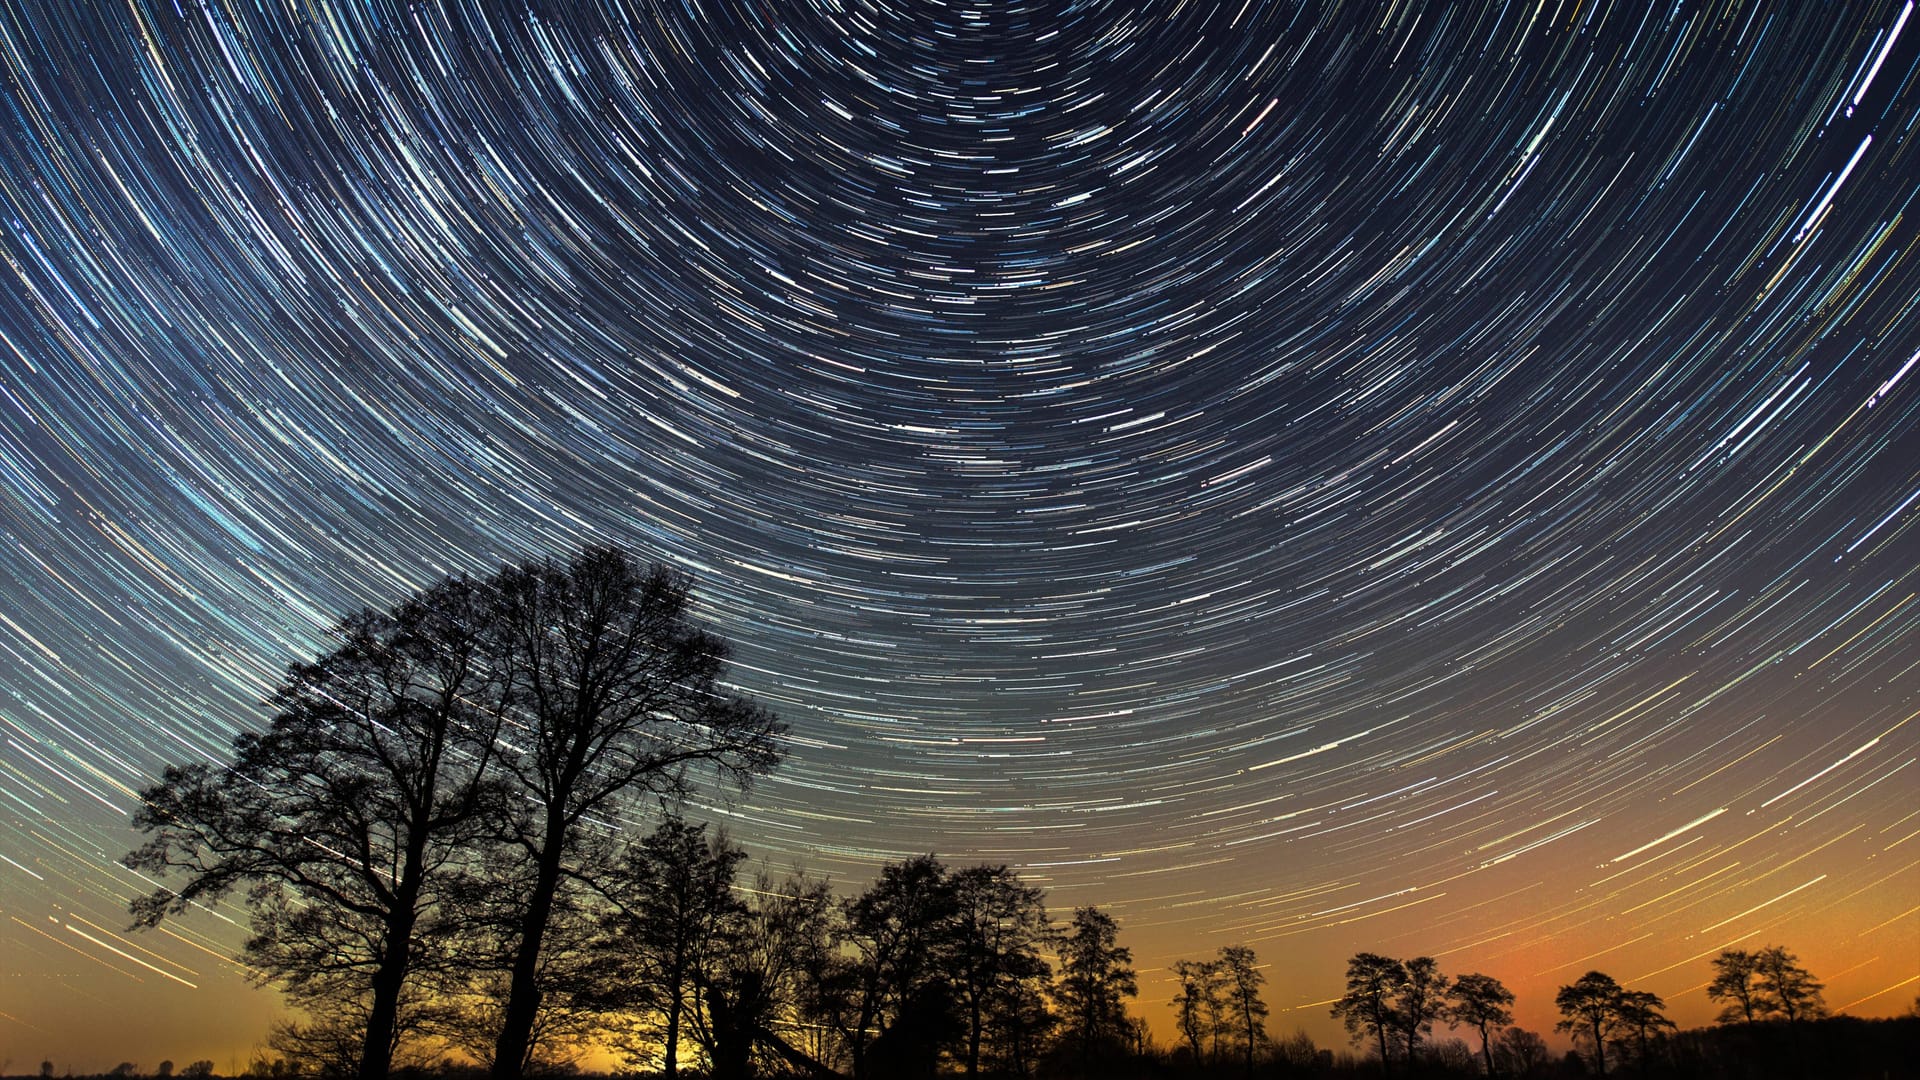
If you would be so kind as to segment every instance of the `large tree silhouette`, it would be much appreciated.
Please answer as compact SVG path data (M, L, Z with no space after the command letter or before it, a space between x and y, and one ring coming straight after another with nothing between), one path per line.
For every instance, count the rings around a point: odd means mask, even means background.
M1347 990L1329 1010L1335 1018L1341 1019L1356 1043L1371 1034L1376 1040L1383 1071L1390 1068L1390 1037L1398 1028L1395 1000L1408 983L1408 971L1401 961L1376 954L1362 952L1351 958L1347 971Z
M1511 1009L1516 997L1496 978L1482 974L1472 973L1459 976L1448 992L1445 1018L1451 1023L1475 1029L1481 1037L1483 1062L1488 1076L1493 1075L1492 1030L1512 1023Z
M721 639L695 628L688 616L689 581L659 565L641 569L620 549L595 546L566 563L548 560L510 567L498 576L494 650L505 681L499 707L506 747L500 762L512 788L499 819L503 841L520 852L531 874L526 892L520 896L500 1033L492 1059L492 1074L502 1080L520 1076L541 1003L543 949L564 882L591 882L604 870L607 847L598 822L619 818L638 794L680 792L696 766L741 784L776 764L781 723L760 707L720 688L728 648Z
M1606 1043L1622 1025L1623 989L1612 977L1598 971L1590 971L1571 984L1559 988L1554 1002L1564 1018L1556 1026L1556 1030L1572 1033L1592 1046L1597 1070L1603 1078L1607 1073Z
M292 666L270 702L275 711L269 730L236 738L231 765L219 768L202 763L167 768L158 784L144 791L133 821L149 838L123 860L130 868L187 879L132 902L136 925L145 926L244 886L253 924L243 960L294 998L332 1016L348 1008L365 1016L358 1040L359 1075L383 1080L389 1072L405 984L425 966L444 962L446 895L465 871L491 780L497 716L483 706L500 693L499 671L489 663L484 635L491 589L456 576L384 612L361 610L333 628L334 648L313 663Z
M1623 989L1618 997L1615 1009L1623 1043L1630 1041L1643 1074L1650 1071L1653 1041L1661 1032L1674 1030L1676 1025L1663 1014L1665 1003L1660 997L1648 991Z
M1025 885L1009 867L981 865L955 871L950 878L953 902L953 922L945 953L951 984L965 1030L964 1064L969 1078L979 1075L983 1043L997 1032L990 1030L1007 1003L1031 997L1033 988L1051 981L1051 968L1040 952L1057 938L1040 889Z
M1710 999L1727 1003L1718 1016L1719 1023L1751 1022L1776 1016L1789 1022L1826 1015L1820 991L1824 988L1785 947L1774 945L1755 950L1725 949L1712 961L1714 977L1706 989Z
M1439 969L1436 961L1429 957L1418 957L1405 963L1406 979L1395 998L1395 1014L1409 1065L1415 1060L1422 1037L1430 1032L1434 1021L1444 1014L1449 980Z

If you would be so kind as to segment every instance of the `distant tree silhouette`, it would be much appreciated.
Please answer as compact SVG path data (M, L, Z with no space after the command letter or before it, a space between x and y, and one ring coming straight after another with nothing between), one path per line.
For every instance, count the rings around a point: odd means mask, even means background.
M1495 977L1475 973L1458 976L1449 990L1443 1017L1451 1023L1472 1028L1479 1033L1482 1046L1481 1054L1487 1075L1493 1076L1492 1031L1511 1023L1515 996Z
M995 1022L1016 1018L1019 1010L1009 1010L1008 1003L1036 998L1038 988L1051 982L1052 969L1040 953L1058 937L1046 911L1043 890L1025 885L1009 867L980 865L956 871L949 878L953 899L953 919L947 942L941 951L965 1030L964 1063L967 1077L979 1076L983 1045L1003 1037Z
M989 1024L992 1037L985 1045L985 1057L994 1071L1002 1075L1020 1078L1032 1076L1046 1044L1059 1022L1059 1017L1049 1004L1048 995L1052 985L1051 981L1032 980L1009 983L1002 994L994 998Z
M1824 986L1799 964L1793 954L1781 946L1768 946L1755 953L1754 962L1757 988L1772 1010L1789 1023L1827 1015L1821 992Z
M876 882L844 905L843 936L847 951L828 973L821 998L823 1018L842 1040L854 1080L878 1076L917 1076L931 1073L941 1047L956 1030L948 975L939 962L940 949L949 941L956 910L954 888L945 866L933 856L927 855L884 866Z
M530 880L518 903L501 1023L491 1067L496 1080L511 1080L522 1073L542 1002L546 939L565 882L591 883L602 875L608 853L593 822L618 816L642 793L677 794L685 788L690 768L702 767L741 784L776 764L781 724L763 708L719 688L728 650L724 641L695 628L688 618L689 581L660 565L642 569L620 549L595 546L565 563L547 560L507 568L496 577L497 602L489 620L496 663L505 683L498 710L514 736L500 763L512 789L499 818L503 839L526 862Z
M1224 1011L1222 970L1218 961L1178 960L1171 968L1179 984L1172 1002L1178 1029L1196 1063L1207 1061L1205 1046L1210 1039L1217 1043L1220 1017Z
M1602 1076L1607 1075L1606 1045L1623 1022L1621 1009L1623 990L1612 977L1597 971L1590 971L1572 984L1560 987L1554 1000L1564 1019L1556 1025L1556 1030L1573 1033L1577 1040L1583 1040L1591 1046L1598 1072Z
M1395 1002L1409 982L1409 973L1402 961L1364 951L1350 959L1347 971L1347 990L1329 1010L1335 1018L1341 1019L1355 1042L1360 1043L1370 1035L1376 1040L1383 1071L1390 1070L1390 1040L1399 1029L1399 1016Z
M1643 1074L1651 1070L1652 1048L1655 1039L1661 1032L1676 1030L1676 1025L1663 1014L1664 1002L1659 996L1647 991L1622 989L1615 1006L1618 1025L1622 1032L1620 1042L1632 1046L1635 1058Z
M1431 1031L1434 1021L1444 1015L1447 1005L1446 996L1450 981L1439 969L1436 961L1430 957L1418 957L1405 963L1407 977L1395 996L1394 1005L1395 1020L1406 1051L1406 1059L1410 1064L1416 1059L1421 1039Z
M819 1031L810 1014L829 965L838 911L826 880L796 872L778 881L762 870L746 890L745 906L732 912L696 974L704 1007L690 1013L694 1036L708 1056L713 1080L743 1080L755 1074L756 1061L766 1060L770 1070L796 1070L805 1075L828 1077L838 1075L822 1062L820 1046L797 1047L787 1035L803 1030Z
M191 1063L180 1070L180 1076L186 1080L204 1080L214 1074L214 1065L211 1060L201 1059ZM51 1076L51 1067L43 1071L43 1076Z
M51 1060L43 1060L39 1069L39 1075L43 1080L47 1080L53 1076L55 1069Z
M1242 1048L1246 1075L1252 1076L1258 1049L1266 1040L1264 1021L1269 1013L1268 1007L1261 998L1259 990L1266 980L1264 974L1258 970L1255 953L1250 947L1239 945L1222 947L1218 961L1223 980L1227 1002L1234 1017L1234 1033Z
M1547 1066L1550 1054L1545 1040L1535 1032L1521 1028L1509 1027L1500 1032L1497 1041L1495 1058L1499 1063L1501 1072L1514 1077L1525 1077L1534 1075Z
M1717 1017L1720 1023L1752 1022L1777 1016L1789 1022L1826 1015L1821 993L1823 986L1782 946L1766 946L1756 950L1726 949L1713 960L1714 977L1706 989L1710 1000L1727 1002Z
M604 918L605 935L597 942L590 1000L595 1007L631 1011L639 1008L659 1021L643 1040L649 1057L656 1044L661 1055L660 1076L676 1080L681 1039L689 1033L688 1013L699 1006L698 979L728 928L747 909L732 891L737 868L747 855L723 835L707 836L705 824L694 825L671 813L647 836L627 850L602 886L615 910Z
M175 1067L173 1060L167 1059L160 1062L155 1071L154 1076L163 1080L167 1080L173 1076Z
M1728 1002L1717 1016L1720 1023L1742 1022L1751 1023L1765 1015L1767 1008L1757 983L1757 956L1752 951L1727 948L1712 960L1714 976L1706 989L1709 1000Z
M1091 905L1076 908L1060 951L1061 978L1056 991L1073 1054L1078 1057L1083 1075L1091 1075L1092 1063L1103 1046L1126 1042L1130 1026L1123 999L1137 994L1137 983L1130 950L1117 944L1118 926L1112 916Z
M368 1080L384 1080L389 1071L403 990L412 972L444 960L443 901L474 839L488 787L496 718L478 704L498 696L498 676L481 639L490 600L487 589L455 576L383 612L364 610L341 621L333 630L334 648L313 663L293 665L271 700L275 713L269 730L236 738L231 763L219 769L202 763L167 768L159 784L144 790L133 821L149 838L122 861L135 870L186 876L185 884L135 899L131 909L141 928L245 886L253 934L243 947L244 962L300 1002L364 1001L358 1072Z

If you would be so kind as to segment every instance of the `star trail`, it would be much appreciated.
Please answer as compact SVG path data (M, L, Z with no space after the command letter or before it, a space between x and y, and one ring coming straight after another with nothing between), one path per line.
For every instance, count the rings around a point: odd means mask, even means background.
M694 573L704 619L735 643L733 678L792 724L787 763L744 798L703 809L764 857L863 883L881 862L917 853L1014 865L1059 904L1108 906L1143 967L1141 1012L1158 1017L1172 960L1244 941L1267 962L1274 1023L1338 1042L1324 1007L1353 951L1435 955L1448 970L1494 972L1521 994L1521 1023L1550 1029L1551 987L1593 966L1663 994L1684 1023L1706 1019L1707 956L1734 944L1788 943L1850 1012L1898 1013L1920 992L1920 50L1912 3L1110 3L1079 0L481 3L112 0L0 10L0 625L0 1045L93 1067L257 1040L272 1006L228 959L240 930L219 915L127 937L134 793L171 762L216 758L339 613L509 559L611 540Z

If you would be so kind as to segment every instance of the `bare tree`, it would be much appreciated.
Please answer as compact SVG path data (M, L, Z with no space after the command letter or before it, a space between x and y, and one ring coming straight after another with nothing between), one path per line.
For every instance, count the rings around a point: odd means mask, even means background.
M1061 978L1057 991L1070 1040L1078 1052L1083 1074L1090 1075L1091 1064L1102 1045L1125 1042L1130 1026L1123 999L1138 994L1130 950L1117 944L1118 925L1112 916L1092 906L1077 907L1060 951Z
M134 870L186 875L185 885L138 898L132 904L136 925L144 927L246 885L253 934L242 950L245 962L299 1002L360 1000L366 1003L357 1070L363 1078L384 1080L390 1069L399 1005L410 974L445 959L436 946L448 937L438 925L447 890L463 874L489 785L495 720L473 703L493 697L498 685L480 639L488 590L458 576L441 582L386 612L361 611L334 628L335 648L314 663L293 666L270 702L276 713L268 730L235 739L232 763L219 769L200 762L166 769L159 784L144 790L134 823L149 839L123 859Z
M648 835L627 851L602 887L616 910L603 920L607 933L596 945L593 1003L600 1008L643 1010L660 1021L646 1040L648 1058L657 1044L661 1058L660 1074L670 1080L678 1076L679 1054L690 1011L698 1008L698 977L728 926L746 909L733 892L734 877L746 854L723 835L707 836L705 824L695 825L672 813Z
M829 963L838 912L827 881L796 872L778 881L763 870L745 890L744 906L732 914L697 972L704 1007L690 1012L694 1036L708 1055L714 1080L748 1080L758 1058L771 1058L806 1075L833 1077L833 1071L821 1062L822 1046L796 1046L795 1036L820 1029L808 1019L804 1024L802 1014Z
M1043 890L1025 885L1009 867L980 865L957 871L950 876L954 907L950 941L943 951L950 973L950 979L966 1031L964 1059L968 1077L978 1076L984 1041L994 1034L995 1002L1022 997L1019 985L1041 986L1051 980L1051 968L1040 952L1058 937L1046 912Z
M1529 1030L1510 1026L1501 1032L1497 1040L1496 1057L1503 1072L1516 1077L1534 1076L1548 1065L1549 1051L1544 1039L1538 1034Z
M1475 973L1459 976L1450 988L1444 1016L1449 1022L1478 1030L1482 1043L1482 1056L1487 1075L1493 1075L1492 1030L1512 1023L1511 1009L1516 997L1495 977Z
M688 617L689 581L660 565L641 569L620 549L595 546L564 564L549 560L510 567L498 576L493 648L507 685L498 701L507 751L500 760L513 790L501 816L502 838L530 867L531 883L520 904L492 1073L499 1080L519 1076L540 1010L546 936L564 880L591 881L604 869L601 821L617 820L637 795L681 793L693 767L706 768L738 784L770 769L779 758L776 741L784 728L768 711L720 687L728 649L722 640L695 628Z
M1350 959L1347 971L1347 990L1329 1010L1334 1017L1342 1020L1356 1044L1371 1034L1376 1040L1383 1071L1390 1069L1389 1039L1398 1029L1398 1016L1394 1002L1408 983L1408 970L1401 961L1376 954L1362 952Z
M1794 955L1781 946L1767 946L1753 955L1757 988L1773 1010L1790 1023L1798 1020L1816 1018L1826 1015L1826 1009L1821 993L1824 985L1798 964Z
M1711 961L1715 975L1706 989L1709 1000L1728 1002L1717 1017L1720 1023L1738 1022L1752 1023L1766 1013L1766 1004L1757 985L1757 955L1751 951L1727 948Z
M1407 980L1400 988L1395 1000L1396 1018L1409 1064L1416 1059L1421 1038L1431 1032L1433 1022L1445 1013L1449 979L1438 970L1437 962L1429 957L1418 957L1406 962Z
M1179 960L1172 968L1180 986L1172 1000L1178 1028L1190 1051L1196 1064L1206 1060L1204 1045L1209 1038L1217 1038L1217 1018L1224 1012L1222 972L1217 961Z
M1266 1040L1264 1021L1270 1011L1260 996L1259 990L1266 978L1258 968L1254 951L1248 946L1228 946L1221 949L1218 962L1222 973L1228 1003L1235 1016L1235 1036L1242 1045L1246 1074L1252 1076L1258 1047Z

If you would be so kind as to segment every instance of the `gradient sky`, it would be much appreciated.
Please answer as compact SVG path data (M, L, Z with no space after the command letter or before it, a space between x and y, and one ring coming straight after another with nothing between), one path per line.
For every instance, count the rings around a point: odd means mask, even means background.
M289 661L312 655L332 618L458 571L609 539L694 572L705 618L737 644L736 679L792 723L789 761L744 801L710 811L758 852L864 884L880 862L919 852L1016 865L1060 906L1108 905L1143 970L1141 1011L1164 1020L1170 961L1244 941L1268 963L1274 1029L1339 1040L1325 1011L1355 950L1431 956L1514 986L1527 1026L1550 1029L1552 988L1596 966L1702 1023L1708 957L1727 946L1784 943L1828 982L1829 1003L1864 1016L1901 1012L1920 990L1920 546L1920 31L1908 2L1355 4L1010 2L538 3L48 0L0 12L0 1056L14 1071L240 1057L274 1008L226 961L238 929L212 915L125 936L133 794L167 763L220 757Z

